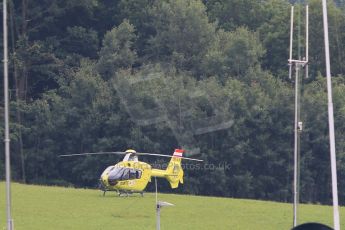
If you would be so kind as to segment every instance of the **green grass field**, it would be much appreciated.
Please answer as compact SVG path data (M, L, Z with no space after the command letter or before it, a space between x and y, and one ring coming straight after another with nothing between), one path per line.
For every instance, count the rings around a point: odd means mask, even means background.
M100 191L93 190L25 185L14 183L12 187L12 211L15 230L47 230L52 229L57 230L61 229L92 230L112 230L116 229L127 230L155 230L155 194L146 194L143 198L138 195L130 197L118 197L113 193L108 193L104 198ZM237 199L181 195L159 194L159 199L175 204L175 207L168 207L162 210L161 225L161 230L209 230L214 229L223 230L269 230L290 229L292 222L292 205L284 203ZM317 221L328 225L332 225L332 208L328 206L306 205L301 205L300 210L301 217L299 222ZM0 202L0 229L5 229L6 224L5 205L5 185L2 181L0 187L2 196ZM345 208L341 208L341 223L345 225Z

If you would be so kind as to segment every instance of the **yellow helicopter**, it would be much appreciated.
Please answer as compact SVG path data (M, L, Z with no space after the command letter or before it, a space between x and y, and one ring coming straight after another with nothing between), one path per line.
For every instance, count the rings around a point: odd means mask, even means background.
M175 149L174 153L170 156L168 155L149 153L139 153L132 149L129 149L124 152L110 152L88 153L61 155L59 156L64 157L87 155L114 154L123 154L125 155L122 161L114 165L107 167L100 176L100 188L103 192L103 196L108 191L116 191L120 197L123 194L127 195L133 193L140 193L143 197L143 192L147 185L151 180L152 177L165 178L173 189L178 187L179 183L183 183L183 170L181 164L182 159L197 161L204 161L197 159L183 157L184 149ZM138 155L145 155L171 158L165 170L152 168L150 164L138 160Z

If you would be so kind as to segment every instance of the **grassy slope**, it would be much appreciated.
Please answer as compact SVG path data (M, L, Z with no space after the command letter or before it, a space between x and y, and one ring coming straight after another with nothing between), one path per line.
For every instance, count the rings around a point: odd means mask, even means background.
M106 230L110 229L135 230L155 229L155 212L154 205L155 199L154 194L145 194L144 199L137 195L130 197L117 197L112 193L102 197L101 192L95 190L73 189L15 184L12 187L12 193L14 226L16 230L41 230L58 229ZM179 195L159 194L159 199L170 202L177 206L163 209L161 219L163 230L184 230L191 229L206 230L215 229L220 230L224 229L259 230L265 230L290 229L292 220L292 206L288 204L272 202L224 198L202 197ZM327 206L302 205L300 210L301 216L301 222L316 221L331 225L332 221L332 208ZM6 226L5 205L5 188L4 183L0 183L0 190L2 195L0 201L0 229ZM345 225L345 208L341 209L341 220Z

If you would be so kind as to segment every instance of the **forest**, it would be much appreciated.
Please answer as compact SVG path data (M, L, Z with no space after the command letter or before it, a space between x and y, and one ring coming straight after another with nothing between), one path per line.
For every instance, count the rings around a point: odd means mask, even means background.
M9 2L10 97L11 166L13 180L22 183L85 187L96 187L100 174L107 166L120 161L122 157L109 155L67 158L59 158L61 154L108 151L123 151L130 148L143 152L150 152L171 155L175 148L184 148L187 156L194 156L205 161L201 164L185 162L185 184L176 190L170 190L168 183L160 182L161 191L178 193L246 198L292 202L294 128L294 78L289 79L288 71L291 2L295 5L294 57L304 57L305 10L303 5L308 1L310 14L309 77L301 76L301 119L303 123L300 156L301 201L307 203L331 203L331 181L323 30L321 1L251 0L14 0ZM341 205L345 203L345 1L329 1L328 10L338 173L339 198ZM4 148L2 142L0 153L0 178L4 180ZM140 159L158 166L167 160L147 157ZM0 131L3 137L3 99L0 100L1 124Z

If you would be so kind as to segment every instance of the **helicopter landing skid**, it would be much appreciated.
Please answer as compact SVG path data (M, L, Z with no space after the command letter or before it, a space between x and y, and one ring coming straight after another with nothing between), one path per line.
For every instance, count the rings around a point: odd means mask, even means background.
M112 191L116 192L119 197L128 197L133 194L136 193L140 194L142 198L143 196L144 198L144 192L142 191L139 192L135 191L127 191L111 190L101 189L102 192L103 190L103 195L104 197L107 191Z
M142 192L132 191L118 191L118 196L121 197L121 196L128 197L133 194L135 193L139 193L141 196L142 197L144 196L144 192L140 191Z

